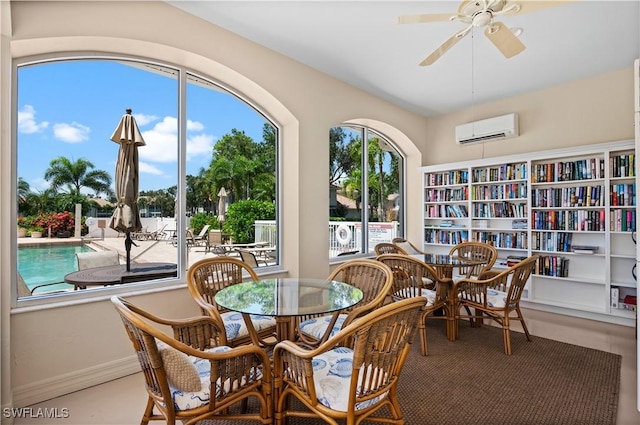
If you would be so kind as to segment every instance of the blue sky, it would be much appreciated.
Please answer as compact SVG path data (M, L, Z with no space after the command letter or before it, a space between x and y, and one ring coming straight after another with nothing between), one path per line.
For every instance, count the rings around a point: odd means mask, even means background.
M18 176L26 180L34 191L43 191L48 185L43 176L52 159L61 156L74 160L83 158L92 162L96 169L105 170L113 176L118 147L110 138L125 110L131 108L147 145L139 148L140 168L140 190L164 189L177 184L177 107L178 85L174 76L116 62L95 61L70 61L23 67L18 70ZM243 131L255 141L261 141L264 118L232 95L197 84L189 83L187 87L187 174L197 174L199 169L208 167L215 142L234 128Z

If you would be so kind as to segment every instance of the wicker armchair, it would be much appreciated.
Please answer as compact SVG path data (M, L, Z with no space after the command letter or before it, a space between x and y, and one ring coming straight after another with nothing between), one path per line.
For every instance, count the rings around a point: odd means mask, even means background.
M163 319L150 314L126 301L114 296L111 300L119 314L139 360L146 384L148 399L141 423L145 425L151 420L163 420L168 424L175 424L177 420L186 425L190 425L206 418L254 420L264 424L272 424L272 377L269 359L263 350L254 346L231 348L225 345L225 333L219 323L209 317L203 316L190 319L174 320ZM244 404L252 396L258 400L260 408L258 413L245 413ZM174 338L170 337L154 325L173 328Z
M425 302L422 296L389 304L370 313L353 322L314 350L307 350L290 341L283 341L276 345L274 356L274 416L276 424L284 424L288 417L322 418L325 422L336 425L340 419L348 425L357 424L366 419L401 425L405 423L397 397L397 384L415 334L416 326ZM309 410L302 411L290 409L289 395L299 399ZM374 413L386 406L392 417L378 418ZM346 348L346 341L352 341L352 348Z
M397 245L390 243L386 242L382 242L377 244L374 248L376 255L389 254L398 254L409 255L406 251Z
M426 320L430 318L447 320L447 337L452 340L455 326L454 302L449 302L449 295L453 289L453 281L449 278L441 277L435 268L417 259L410 256L395 254L385 254L377 257L377 260L389 266L393 273L393 284L391 292L394 301L419 296L425 297L427 301L424 307L418 326L421 342L421 355L427 355L427 343ZM437 316L433 313L445 309L446 315Z
M383 305L390 292L393 282L393 275L389 267L377 261L370 259L358 259L345 262L336 267L327 280L335 280L347 283L360 289L363 293L363 298L359 303L349 309L323 316L305 316L298 318L297 330L299 342L309 347L317 346L361 316Z
M242 314L228 310L218 305L214 298L216 293L224 287L243 282L243 273L247 274L250 280L260 280L253 268L239 259L228 257L215 257L201 260L193 264L187 272L187 286L193 298L200 307L203 313L210 316L224 324L228 341L231 346L236 346L253 342ZM276 323L274 318L262 316L251 316L251 323L260 339L275 335Z
M397 237L393 239L392 238L392 243L398 246L404 250L410 255L426 254L425 253L425 252L420 249L413 244L411 242L404 238Z
M458 268L458 274L452 278L456 280L463 278L477 277L484 271L491 269L497 260L498 253L495 247L487 243L469 241L467 242L463 242L451 248L450 255L455 255L464 259L477 260L483 260L482 264Z
M516 320L520 321L527 339L531 342L531 337L525 323L520 307L520 300L526 283L536 264L538 256L531 256L512 267L503 271L493 270L485 271L476 279L465 278L456 283L456 290L459 304L456 313L457 319L469 317L472 326L481 325L485 315L502 326L504 337L504 350L507 355L511 355L510 330L510 320ZM465 307L468 315L460 315L459 307ZM474 309L474 314L470 314L470 309ZM516 316L510 316L515 311Z

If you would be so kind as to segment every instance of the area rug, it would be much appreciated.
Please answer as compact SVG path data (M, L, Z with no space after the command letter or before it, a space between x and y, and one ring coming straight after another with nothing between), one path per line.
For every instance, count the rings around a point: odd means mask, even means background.
M446 340L443 321L430 321L428 325L428 357L421 356L417 339L405 365L398 388L398 395L407 424L474 425L615 425L620 381L621 356L533 336L533 341L527 342L523 333L512 332L512 356L504 355L501 329L489 326L473 329L465 323L460 325L459 339L454 342ZM289 425L324 425L322 420L300 418L289 418ZM204 425L249 424L253 422L208 420L198 423Z

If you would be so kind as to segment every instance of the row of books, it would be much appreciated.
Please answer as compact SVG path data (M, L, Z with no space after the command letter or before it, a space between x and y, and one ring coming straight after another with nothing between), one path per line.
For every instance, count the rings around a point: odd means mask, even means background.
M438 186L460 184L467 184L469 181L469 175L468 171L464 170L452 170L439 173L433 173L427 174L427 179L426 184L429 186Z
M635 154L629 153L630 154L621 155L610 157L610 162L609 166L610 170L610 177L635 177Z
M462 187L458 188L436 189L425 189L425 202L449 202L453 201L455 202L464 201L468 200L468 187Z
M566 187L556 188L543 188L532 190L531 199L532 207L571 207L594 206L604 206L604 189L602 185L587 186Z
M636 186L634 182L630 184L615 184L611 185L610 200L610 206L636 206Z
M468 217L468 211L466 205L444 205L429 205L426 210L427 217L432 218L452 217L453 218L464 218Z
M590 158L586 159L564 162L560 161L556 162L532 165L532 182L557 182L578 180L599 179L604 178L604 158Z
M473 200L497 200L506 199L527 198L527 182L521 182L519 183L510 183L497 185L485 185L473 186L471 194Z
M518 203L508 202L479 203L473 204L473 218L521 218L527 216L527 212L526 203Z
M507 267L511 267L526 259L528 257L524 256L510 255L506 257L506 265Z
M473 170L473 182L492 182L512 180L523 180L527 179L527 167L525 163L517 163L513 164L503 164L497 167L477 168Z
M572 245L571 248L571 252L582 254L594 254L598 252L599 248L598 246L588 245Z
M462 230L458 231L440 230L427 230L425 233L425 242L433 244L444 244L455 245L462 242L468 241L468 231Z
M610 231L636 231L636 210L620 210L612 210L610 217Z
M540 256L536 262L534 270L534 274L542 275L547 276L564 277L568 277L569 271L569 259L559 256L551 255L553 256Z
M496 233L485 231L474 231L472 234L473 240L490 244L498 248L524 249L528 249L528 240L526 232L500 232Z
M563 252L570 252L571 248L572 233L566 233L562 232L558 233L547 233L533 232L531 242L533 250Z
M556 230L579 231L605 231L605 210L579 210L537 211L533 211L532 224L532 229L537 230Z

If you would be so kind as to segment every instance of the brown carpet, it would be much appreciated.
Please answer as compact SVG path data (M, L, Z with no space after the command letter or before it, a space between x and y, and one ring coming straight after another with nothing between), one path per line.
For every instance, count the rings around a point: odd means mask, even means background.
M407 424L470 425L615 425L620 379L621 356L533 336L533 342L527 342L523 333L512 332L512 356L504 355L501 329L489 326L473 329L466 322L460 325L460 338L454 342L446 340L443 321L428 321L429 356L420 356L417 340L413 347L402 374L398 394ZM290 418L289 425L320 425L325 423L321 420ZM255 422L208 421L198 423L204 425L250 424Z

